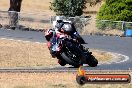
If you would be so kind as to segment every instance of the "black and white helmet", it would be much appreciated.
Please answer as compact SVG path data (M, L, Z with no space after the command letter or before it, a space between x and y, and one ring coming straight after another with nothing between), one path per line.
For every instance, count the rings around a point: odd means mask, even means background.
M70 34L68 33L73 33L74 30L73 29L72 25L69 23L65 23L62 27L62 29L65 31L63 32Z

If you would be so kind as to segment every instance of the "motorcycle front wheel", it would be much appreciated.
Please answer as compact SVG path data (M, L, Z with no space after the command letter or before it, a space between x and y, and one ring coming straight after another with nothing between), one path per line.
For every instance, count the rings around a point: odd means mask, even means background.
M61 66L65 66L66 64L66 62L62 60L58 60L58 62Z
M70 56L66 53L64 52L60 55L64 58L62 59L65 59L66 62L71 65L75 67L76 68L78 68L80 65L78 60L77 62L72 59L73 57ZM76 59L77 59L77 58L76 57Z

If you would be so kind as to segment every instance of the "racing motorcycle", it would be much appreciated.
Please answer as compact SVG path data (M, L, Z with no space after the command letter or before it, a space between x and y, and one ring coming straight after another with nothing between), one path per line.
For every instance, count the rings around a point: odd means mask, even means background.
M87 49L81 44L76 40L72 39L71 36L70 36L66 33L57 33L54 31L52 30L54 29L51 29L45 32L45 37L48 42L48 47L50 51L50 53L53 57L57 57L58 61L58 62L61 66L65 66L67 64L71 65L75 67L79 67L80 65L87 64L91 67L96 67L98 63L98 60L91 54L93 53L88 51L90 50Z

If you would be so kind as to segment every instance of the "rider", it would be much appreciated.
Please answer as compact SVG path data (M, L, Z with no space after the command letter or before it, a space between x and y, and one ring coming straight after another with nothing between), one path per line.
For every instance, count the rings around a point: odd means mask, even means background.
M73 26L75 25L70 22L72 21L64 21L64 17L62 16L57 16L56 19L57 20L53 22L53 29L49 29L46 33L46 36L45 36L47 40L48 42L49 40L48 47L53 58L54 57L55 57L54 53L57 53L53 51L51 47L52 46L51 43L52 39L56 36L57 32L59 34L64 33L65 35L65 33L71 36L71 37L74 41L79 43L80 44L85 44L85 42L82 38L78 33L76 30L75 26ZM82 48L84 51L83 45ZM58 37L61 38L61 36ZM81 61L80 63L82 63Z
M85 44L85 42L82 38L78 33L76 30L76 29L74 25L71 21L64 21L64 17L62 16L57 16L56 19L56 23L53 24L55 28L55 31L58 32L67 33L68 34L74 39L81 44Z
M50 40L57 34L61 34L62 33L70 35L72 39L76 42L80 43L81 44L85 44L85 42L82 38L78 33L76 30L75 26L74 25L71 21L64 21L64 17L62 16L56 16L56 21L53 21L53 29L48 29L50 30L46 31L45 35L47 36L45 36L47 40L48 42L49 40L48 45L49 50L51 46L52 46L50 42L52 42ZM54 54L54 52L51 51L53 50L50 50L51 56L53 52ZM64 36L59 36L59 38L63 37Z

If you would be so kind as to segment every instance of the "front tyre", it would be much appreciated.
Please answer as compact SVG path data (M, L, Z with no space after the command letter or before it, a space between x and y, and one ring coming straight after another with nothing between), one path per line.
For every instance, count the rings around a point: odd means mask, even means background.
M62 60L58 60L58 62L61 66L65 66L66 64L66 62Z
M80 62L76 62L70 58L73 58L67 55L69 54L66 54L64 51L61 55L66 62L71 65L75 67L76 68L78 68L80 66L79 63Z

